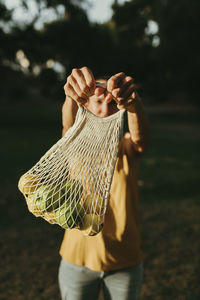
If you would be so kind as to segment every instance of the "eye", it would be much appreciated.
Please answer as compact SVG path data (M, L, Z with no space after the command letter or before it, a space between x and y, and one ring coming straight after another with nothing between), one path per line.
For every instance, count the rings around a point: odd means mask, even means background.
M102 104L102 101L101 100L97 100L96 103L97 104Z

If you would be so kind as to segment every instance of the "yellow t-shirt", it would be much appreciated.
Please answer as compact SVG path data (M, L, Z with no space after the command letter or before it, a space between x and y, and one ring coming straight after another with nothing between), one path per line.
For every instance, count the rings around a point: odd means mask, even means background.
M127 133L123 138L120 144L118 156L113 177L103 230L95 236L85 236L78 229L66 230L63 239L60 250L60 254L67 262L78 265L85 266L96 271L106 271L119 269L139 264L143 258L143 253L141 247L141 239L139 225L138 208L137 168L139 160L139 155L135 152L130 139L130 134Z

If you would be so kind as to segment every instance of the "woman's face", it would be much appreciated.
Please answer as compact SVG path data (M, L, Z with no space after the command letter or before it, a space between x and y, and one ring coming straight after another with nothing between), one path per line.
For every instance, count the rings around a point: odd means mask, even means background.
M93 96L89 97L89 101L85 105L87 109L97 116L102 117L102 118L107 117L115 113L119 110L117 107L117 105L114 99L107 103L105 100L107 94L108 94L106 86L107 82L106 80L102 79L97 81L103 85L99 86L97 84L97 87Z

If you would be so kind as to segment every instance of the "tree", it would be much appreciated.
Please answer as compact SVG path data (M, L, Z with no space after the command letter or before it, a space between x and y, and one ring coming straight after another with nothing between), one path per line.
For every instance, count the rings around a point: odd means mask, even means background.
M160 42L159 53L160 61L164 68L165 89L170 88L171 93L178 92L187 94L188 100L194 102L199 105L198 77L198 73L200 65L199 48L198 37L200 34L200 21L199 16L200 6L200 2L197 0L192 1L192 3L188 0L182 0L175 2L171 0L160 1L154 0L153 15L159 24L159 32L161 43Z
M113 14L112 21L114 22L115 34L117 42L116 53L116 59L119 69L123 70L131 75L136 78L139 82L141 86L145 83L152 72L151 67L151 55L152 47L150 38L146 36L145 31L150 17L149 14L149 5L148 1L140 0L126 2L121 5L117 3L114 3L113 8Z
M168 0L132 0L121 5L117 4L113 5L114 14L113 19L117 33L118 41L118 59L128 72L134 72L141 83L145 86L144 90L156 100L165 100L170 98L174 94L180 94L184 97L187 96L189 101L192 101L199 105L198 76L198 72L200 64L198 36L200 35L200 21L199 17L200 3L198 0L191 1L185 0L176 1ZM158 47L152 47L152 36L145 34L145 30L148 20L153 20L159 24L159 31L157 34L160 40Z

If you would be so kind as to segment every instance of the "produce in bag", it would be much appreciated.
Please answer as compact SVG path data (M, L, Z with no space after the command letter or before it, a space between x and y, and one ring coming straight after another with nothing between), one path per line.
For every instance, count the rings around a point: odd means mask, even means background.
M74 228L80 229L83 234L92 236L100 232L103 228L104 220L112 178L117 157L119 143L122 136L123 128L123 118L124 110L121 110L114 114L105 118L98 117L79 104L79 107L74 124L58 142L49 149L33 167L20 178L18 186L25 197L29 211L38 217L42 217L51 224L57 224L63 228L68 230Z

